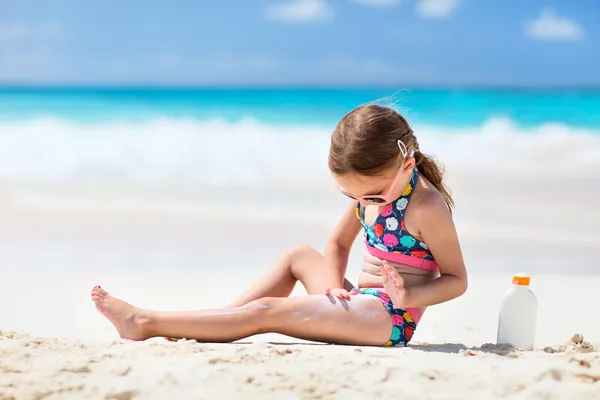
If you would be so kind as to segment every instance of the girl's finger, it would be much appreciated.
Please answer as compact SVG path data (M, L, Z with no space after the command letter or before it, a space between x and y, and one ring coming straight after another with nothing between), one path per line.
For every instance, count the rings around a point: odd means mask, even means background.
M382 275L384 282L387 282L389 277L388 275L388 271L384 268L381 268L382 271Z

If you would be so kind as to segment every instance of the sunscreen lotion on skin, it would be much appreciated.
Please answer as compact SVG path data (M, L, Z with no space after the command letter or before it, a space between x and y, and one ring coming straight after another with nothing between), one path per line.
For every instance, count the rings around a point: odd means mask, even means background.
M512 285L503 295L501 300L497 336L497 344L506 344L526 350L532 350L534 346L536 328L537 308L537 300L534 294L530 289L530 277L522 272L513 277Z

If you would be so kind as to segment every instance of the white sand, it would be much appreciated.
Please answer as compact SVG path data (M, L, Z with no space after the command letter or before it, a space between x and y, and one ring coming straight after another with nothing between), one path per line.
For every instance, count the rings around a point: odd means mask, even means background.
M486 186L486 179L465 178L453 182L459 206L456 219L470 275L470 287L465 297L428 309L409 348L364 348L311 344L279 335L256 336L235 344L168 343L158 339L136 344L118 339L110 324L95 311L88 292L96 283L137 306L161 309L187 309L221 307L249 284L282 251L294 244L309 243L321 249L340 211L334 207L344 201L324 190L319 194L289 192L271 215L260 211L260 200L275 202L279 200L253 196L251 191L238 193L233 197L207 190L206 196L178 194L173 200L165 195L119 189L99 193L77 189L54 190L55 202L35 196L27 197L13 186L3 185L0 194L0 331L0 399L27 399L234 398L342 398L463 399L467 398L578 399L600 398L600 353L544 352L544 347L562 345L577 331L594 344L600 344L600 324L595 311L600 301L600 280L598 260L600 211L596 207L599 185L584 181L530 179L498 181ZM539 307L535 352L508 351L484 344L494 342L500 296L509 285L512 272L529 271ZM353 252L348 277L355 279L360 248ZM322 203L311 202L311 194L324 198ZM222 200L209 205L211 193ZM574 196L560 196L565 187ZM301 214L292 217L289 208Z
M99 278L77 274L59 279L51 273L38 271L35 275L2 275L2 325L16 327L23 331L40 333L29 335L4 333L0 338L0 399L59 398L87 399L172 398L251 398L344 398L357 396L460 399L504 398L509 395L522 399L536 398L561 399L568 394L578 399L597 398L600 378L600 353L544 352L544 346L563 344L575 332L581 332L591 341L600 344L599 322L590 312L591 305L599 303L600 278L577 276L537 276L533 282L540 304L536 350L531 352L512 351L492 346L481 346L494 341L498 301L508 277L504 275L473 277L470 290L463 298L430 309L425 315L409 348L362 348L313 344L278 335L264 335L250 338L238 344L200 344L193 342L168 343L158 339L135 343L118 339L109 324L94 309L88 298L88 290ZM216 273L209 279L199 272L163 271L140 277L131 274L109 273L103 281L114 293L144 307L171 308L192 308L196 303L214 307L226 301L212 282L228 273ZM234 291L242 289L249 273L241 273L236 279L224 279Z
M158 399L177 398L211 399L244 398L306 398L329 399L356 398L360 395L375 398L426 399L430 398L461 399L506 398L587 399L597 398L600 378L600 358L599 354L547 354L542 352L494 354L485 350L463 350L462 346L415 346L405 349L364 348L321 345L249 343L237 344L213 344L144 342L61 340L17 337L0 341L2 358L0 384L4 393L2 399L15 398L125 399L136 398Z

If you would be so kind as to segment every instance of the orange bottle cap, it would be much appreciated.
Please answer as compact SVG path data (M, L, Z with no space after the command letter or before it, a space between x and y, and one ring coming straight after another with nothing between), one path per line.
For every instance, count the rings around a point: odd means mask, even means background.
M530 283L530 278L528 275L524 274L518 274L514 276L513 275L512 283L517 285L528 286Z

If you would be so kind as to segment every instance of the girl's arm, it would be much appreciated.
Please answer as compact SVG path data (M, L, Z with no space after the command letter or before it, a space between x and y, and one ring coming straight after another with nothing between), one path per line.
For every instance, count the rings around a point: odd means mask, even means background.
M441 303L458 297L466 291L468 283L467 275L461 250L455 226L450 213L442 198L437 196L425 199L420 205L418 219L421 225L420 234L423 242L427 244L439 267L440 277L425 284L406 288L406 293L402 306L413 308L423 307Z
M327 288L343 288L345 274L350 251L356 237L360 231L361 225L356 216L356 201L352 201L340 220L328 242L324 253L325 261L325 279L324 286Z

